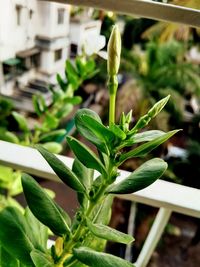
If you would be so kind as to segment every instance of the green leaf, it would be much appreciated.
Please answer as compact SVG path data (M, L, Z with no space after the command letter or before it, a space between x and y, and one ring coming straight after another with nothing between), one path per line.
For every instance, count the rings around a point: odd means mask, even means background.
M47 109L47 108L44 97L40 94L38 95L33 95L32 100L35 111L38 116L41 116Z
M86 146L80 142L76 139L68 136L67 139L67 141L69 145L73 152L80 162L88 168L94 169L99 171L101 173L106 173L105 167L103 165L93 152Z
M62 149L63 149L61 144L60 144L56 142L47 142L43 144L40 144L40 145L50 152L56 154L57 154L61 153Z
M91 186L93 179L94 174L94 170L90 169L86 167L76 158L75 159L73 163L72 170L76 175L81 182L85 187L87 189L89 189Z
M53 267L55 266L49 255L43 253L37 250L35 250L31 251L31 254L30 254L34 264L35 264L35 267Z
M170 97L170 95L168 95L168 96L164 98L159 101L148 111L148 115L152 118L153 118L158 115L167 103Z
M4 248L0 246L0 266L3 267L19 267L19 263L17 259L15 258L4 249L2 249Z
M119 126L114 124L110 124L112 125L108 128L115 134L115 136L122 140L126 139L126 135L123 130L121 130Z
M81 103L82 102L82 98L79 96L75 96L73 97L66 97L64 100L65 103L69 103L73 105L77 105Z
M57 141L57 139L62 138L67 134L65 133L67 133L65 129L58 129L60 130L55 130L48 133L46 133L40 136L40 142L46 142Z
M57 206L54 202L32 177L26 174L22 174L22 184L26 200L28 205L30 209L37 219L52 230L52 232L59 236L63 236L64 234L68 234L70 231L69 227L66 222Z
M148 125L152 118L154 118L164 107L168 101L170 97L170 95L168 95L168 96L162 99L155 104L148 112L148 113L141 117L136 124L131 130L129 133L129 135L131 135L136 132L142 128L143 128Z
M67 83L63 81L63 80L60 74L57 74L56 77L56 79L59 85L63 92L66 92L67 87Z
M20 143L18 136L13 133L9 131L7 131L3 130L5 131L0 131L0 140L9 142L19 144L19 141Z
M20 130L22 130L24 132L29 132L28 123L25 117L18 113L14 111L13 110L12 114L15 119L17 122L19 126Z
M94 224L89 220L87 220L87 225L89 229L92 233L94 235L100 238L102 238L106 240L108 240L125 244L128 244L134 241L134 238L131 236L116 230L108 226L101 224Z
M101 123L99 122L95 119L94 118L87 115L82 115L82 117L81 118L84 123L86 128L87 128L100 140L101 140L102 143L106 143L107 146L112 147L112 144L114 144L116 140L116 134L110 130ZM101 146L98 148L101 149ZM102 152L104 152L103 150Z
M30 253L34 248L34 247L31 241L28 233L26 221L20 211L12 207L6 207L0 214L0 242L3 246L11 255L19 260L28 266L33 266L32 261L30 257Z
M79 247L81 248L73 249L74 256L80 261L89 266L94 267L134 267L134 265L118 257L105 253L97 252L88 248L84 247Z
M153 183L160 177L161 177L167 168L167 163L161 159L157 158L154 158L144 163L125 179L122 181L116 184L110 186L107 191L108 193L117 194L126 194L133 193L140 190L145 188Z
M67 116L73 109L73 105L71 103L67 103L69 104L64 104L66 105L62 106L61 107L56 114L56 117L60 119L61 119Z
M89 116L94 119L98 122L102 124L100 117L93 111L88 109L81 109L77 111L75 117L75 123L76 127L80 134L88 140L99 148L100 148L106 151L105 145L104 141L100 140L91 130L86 127L85 123L82 118L86 115Z
M164 135L165 133L165 132L158 130L149 130L151 131L140 132L142 133L135 134L132 136L126 141L127 145L131 146L131 145L142 142L146 142L151 141L155 139Z
M32 213L30 209L28 207L25 209L25 213L24 216L26 220L28 226L29 232L32 237L33 243L37 244L39 243L42 249L39 250L45 251L47 247L48 233L48 228L41 223ZM38 246L34 245L35 248L38 248L36 247Z
M94 170L87 168L76 158L75 157L75 161L74 159L72 170L76 175L81 182L85 187L87 191L89 191L91 187L93 179L94 174ZM78 199L79 203L83 208L88 202L88 198L82 193L78 193Z
M46 114L45 119L43 124L45 128L52 129L54 129L58 127L59 123L59 122L58 118L57 118L51 114L46 112Z
M133 150L124 154L121 155L119 160L120 162L120 164L126 160L133 157L142 157L146 155L158 146L166 141L180 130L174 130L167 133L166 133L159 137L139 146Z
M76 191L81 192L85 192L85 189L83 185L72 171L60 160L54 155L42 147L37 145L36 147L48 163L50 166L61 180L67 185Z

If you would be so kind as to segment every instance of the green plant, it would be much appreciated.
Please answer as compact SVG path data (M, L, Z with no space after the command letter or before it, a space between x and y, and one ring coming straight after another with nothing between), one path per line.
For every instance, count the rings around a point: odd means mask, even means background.
M80 96L75 96L74 94L84 81L94 76L97 72L94 59L92 57L88 58L84 56L76 57L74 66L69 60L66 61L65 72L65 78L63 78L57 73L57 80L59 87L55 89L50 87L52 94L52 103L49 109L42 95L33 95L33 104L37 118L37 122L31 130L28 120L25 116L15 111L11 112L12 106L9 101L2 99L0 102L1 125L0 130L0 139L6 141L18 144L32 147L36 144L40 144L53 153L60 153L62 150L62 146L59 142L59 139L63 139L67 133L65 129L58 129L61 122L72 110L74 105L80 104L82 100ZM20 207L20 205L12 198L22 192L21 181L21 172L13 170L4 166L0 166L0 209L11 204ZM11 114L12 114L18 125L19 131L11 131L7 129L6 124L2 124L4 117Z
M200 95L200 89L199 68L184 59L187 52L187 47L181 43L176 41L172 41L164 44L160 44L156 42L149 42L146 46L146 50L137 52L135 51L125 51L123 54L126 67L129 68L136 81L138 86L142 89L144 97L151 104L168 95L169 93L171 96L171 100L167 108L168 113L171 118L171 124L177 125L177 123L182 121L184 114L184 106L185 96L188 94L192 94L198 96Z
M131 111L126 115L122 113L119 125L115 123L115 99L118 85L117 76L120 61L121 43L118 27L114 27L108 45L108 85L110 96L109 126L104 126L99 116L91 110L82 109L77 112L75 118L76 127L80 134L93 144L98 152L98 156L85 145L73 137L68 136L67 141L75 156L72 170L67 167L55 156L41 146L36 147L62 181L76 191L80 205L73 220L49 197L33 178L26 174L22 174L22 184L25 196L29 207L24 216L12 207L5 208L0 214L0 241L4 255L6 252L6 262L13 261L19 266L54 267L72 266L115 267L126 267L134 265L118 257L102 252L106 241L110 240L127 244L133 241L133 237L113 229L108 226L111 210L112 199L114 195L132 193L142 189L153 183L165 172L167 165L162 159L155 158L146 162L122 181L115 181L119 175L118 169L123 162L132 157L143 157L159 145L175 134L177 130L166 133L159 131L138 132L144 127L160 112L168 101L169 97L162 99L151 108L146 115L140 118L133 128L129 129L131 118ZM56 241L51 250L47 250L46 245L47 238L45 234L46 228L41 228L42 224L46 225L57 237ZM128 152L123 149L139 144ZM97 179L94 178L94 171L98 172Z

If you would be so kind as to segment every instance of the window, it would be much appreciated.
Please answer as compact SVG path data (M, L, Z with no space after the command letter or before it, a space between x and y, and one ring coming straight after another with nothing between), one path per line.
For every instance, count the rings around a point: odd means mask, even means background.
M16 5L16 12L17 26L20 26L21 24L22 9L22 6L20 5Z
M58 9L58 21L57 22L60 26L60 24L64 24L64 21L65 9Z
M29 10L29 16L30 20L31 20L33 16L33 12L34 13L32 9Z
M61 58L62 60L62 49L57 49L59 50L55 50L54 56L54 60L55 62L60 60Z

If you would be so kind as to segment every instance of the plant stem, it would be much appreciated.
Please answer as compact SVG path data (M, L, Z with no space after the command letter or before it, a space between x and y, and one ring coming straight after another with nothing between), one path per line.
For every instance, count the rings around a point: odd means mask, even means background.
M113 76L109 76L108 81L109 97L109 102L110 100L109 107L109 126L110 126L115 123L115 110L116 94L118 86L118 84L117 75L111 75Z
M82 236L89 230L85 228L85 219L83 219L80 223L73 236L71 240L67 243L65 248L58 262L55 266L58 267L63 267L63 265L66 260L71 252L72 248L76 245L77 242L80 238ZM90 204L85 214L85 217L88 218L90 218L89 217L96 206L97 205L99 205L106 188L107 188L107 185L104 184L98 192L94 200L89 202L91 203Z
M109 111L109 126L110 126L115 123L115 106L116 94L112 94L111 96L110 94L110 98Z

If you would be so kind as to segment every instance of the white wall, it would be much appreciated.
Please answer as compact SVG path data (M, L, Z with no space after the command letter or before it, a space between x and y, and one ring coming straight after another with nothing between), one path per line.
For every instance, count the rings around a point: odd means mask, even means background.
M23 0L9 0L3 1L1 0L0 3L0 62L10 58L15 57L16 52L24 50L30 48L34 45L35 33L35 27L36 15L35 17L36 11L36 0L31 0L27 1ZM16 5L22 5L21 14L21 24L19 27L17 24L17 16ZM32 22L30 22L29 14L31 8L34 12L33 15ZM28 2L28 7L27 5Z
M38 30L38 35L45 37L53 38L67 36L69 33L69 5L54 3L49 3L41 1L38 1L38 25L39 23ZM63 24L58 24L58 9L65 9L64 22Z

